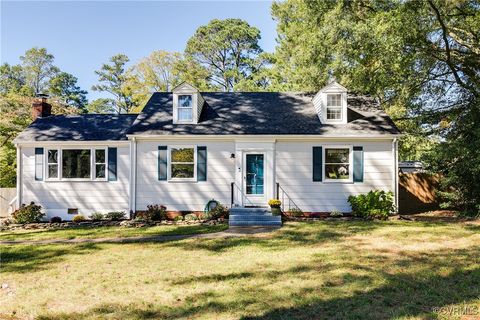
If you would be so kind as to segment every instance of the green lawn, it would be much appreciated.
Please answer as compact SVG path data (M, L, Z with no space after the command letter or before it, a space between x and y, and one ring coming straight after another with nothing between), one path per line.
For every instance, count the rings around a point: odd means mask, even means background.
M148 237L166 235L184 235L200 233L205 233L222 231L228 229L228 225L223 224L214 226L198 225L164 225L152 227L135 228L119 227L82 227L67 229L50 229L24 230L0 231L0 241L13 240L38 240L61 239L75 239L98 238L123 237L133 237L144 236Z
M8 289L0 289L0 318L6 318L14 312L19 317L46 319L358 319L460 319L451 308L466 306L470 313L480 312L480 226L460 223L410 222L398 221L376 222L323 221L311 223L288 223L281 229L265 236L249 236L225 239L193 239L160 243L101 244L13 245L1 246L1 282L9 285ZM440 313L433 308L443 308Z

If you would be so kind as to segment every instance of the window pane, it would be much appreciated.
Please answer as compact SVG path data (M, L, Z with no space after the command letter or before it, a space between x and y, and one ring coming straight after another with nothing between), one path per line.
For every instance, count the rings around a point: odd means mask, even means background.
M193 178L194 176L194 164L172 164L171 167L171 178Z
M349 165L327 165L329 164L325 165L326 178L329 179L349 179Z
M91 154L90 150L84 149L78 149L74 150L63 150L62 157L62 172L63 178L90 178L90 170L91 172L90 159Z
M327 97L327 106L341 106L341 94L328 94Z
M179 108L178 111L178 121L191 121L192 119L192 108Z
M194 162L194 149L192 148L172 148L171 151L171 162Z
M98 163L105 163L105 150L103 149L97 149L99 150L95 150L95 162Z
M186 108L191 108L192 106L192 96L190 95L180 95L178 98L178 103L179 107Z
M48 163L58 163L58 150L48 150Z
M96 167L96 178L104 178L106 177L105 172L106 172L105 169L106 168L105 164L97 164Z
M48 178L58 178L58 165L56 164L52 164L54 165L48 165Z
M326 149L325 154L326 152L326 158L325 162L328 163L349 163L349 149Z
M330 120L341 120L342 118L342 112L340 108L327 108L327 119Z

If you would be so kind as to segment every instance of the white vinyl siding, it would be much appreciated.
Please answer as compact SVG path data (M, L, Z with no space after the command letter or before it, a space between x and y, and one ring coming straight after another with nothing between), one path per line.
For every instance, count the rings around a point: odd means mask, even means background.
M234 180L235 159L230 158L231 154L235 152L235 145L233 141L217 141L207 142L200 140L197 142L192 141L188 142L176 140L168 140L162 139L162 141L137 141L136 204L136 210L145 210L148 204L161 204L166 206L168 211L202 211L209 200L213 199L217 200L226 205L230 205L231 184ZM207 147L207 163L208 179L200 183L196 181L158 181L158 146L162 145L179 147L183 146L191 148L192 144L199 145Z
M296 204L305 212L329 212L336 210L347 212L351 211L350 206L347 200L348 196L366 193L373 189L392 190L392 170L394 163L391 149L392 142L387 140L374 142L357 139L353 145L364 146L364 181L360 183L345 182L333 183L312 181L312 146L321 146L325 149L330 145L352 145L352 140L327 142L323 141L313 142L278 141L276 145L276 180Z
M73 216L67 214L68 208L78 208L79 213L87 216L96 211L104 212L113 211L125 211L128 216L129 210L129 173L130 169L129 146L118 146L117 165L117 181L94 180L80 181L65 180L61 181L55 180L35 181L35 147L21 147L22 167L22 203L28 203L32 201L41 205L47 214L47 218L58 216L66 220L71 220ZM72 149L84 149L73 146L63 146ZM59 149L61 148L45 147L46 152L50 149ZM93 150L99 148L91 146Z

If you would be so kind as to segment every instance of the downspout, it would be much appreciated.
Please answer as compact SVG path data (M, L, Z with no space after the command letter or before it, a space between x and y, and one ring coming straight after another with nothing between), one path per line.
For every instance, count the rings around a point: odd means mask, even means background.
M16 209L20 208L22 201L22 172L23 168L22 161L21 148L18 144L16 147L16 179Z
M396 213L398 213L399 207L399 198L398 193L399 189L398 184L398 139L394 138L392 142L392 150L394 159L393 178L393 188L395 205L396 209Z
M130 185L129 192L129 201L130 213L131 211L134 215L135 214L136 208L136 139L134 136L130 141L130 149L129 147L130 155L130 164L129 187ZM129 218L133 218L131 214Z

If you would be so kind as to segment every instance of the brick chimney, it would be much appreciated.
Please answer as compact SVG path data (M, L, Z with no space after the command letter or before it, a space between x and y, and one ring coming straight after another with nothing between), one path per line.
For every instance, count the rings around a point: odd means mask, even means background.
M39 94L35 100L32 105L32 117L34 122L37 118L42 118L46 117L51 116L52 112L51 114L52 106L48 103L47 102L47 98L48 96L43 94Z

